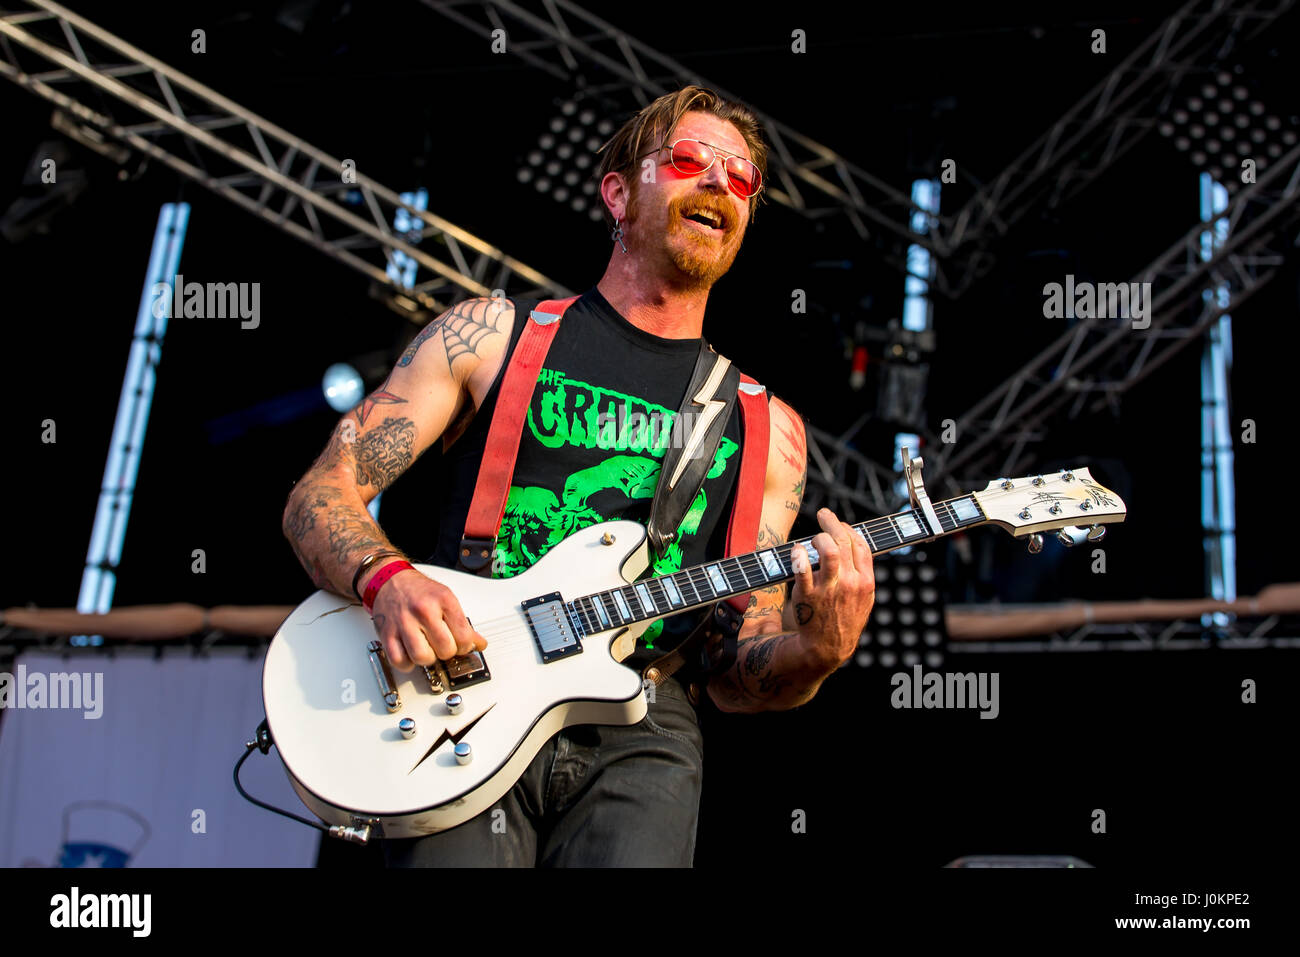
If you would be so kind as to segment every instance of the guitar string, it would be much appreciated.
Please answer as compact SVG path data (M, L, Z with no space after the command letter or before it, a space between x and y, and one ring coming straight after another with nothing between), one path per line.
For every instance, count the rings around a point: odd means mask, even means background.
M688 581L698 594L702 594L697 586L697 581L708 581L707 566L730 559L723 559L718 562L708 562L645 582L629 583L578 597L594 598L599 595L619 591L625 588L635 588L636 584L647 585L661 581L666 578L687 575ZM876 534L888 531L897 537L893 516L888 516L852 526L856 528L865 526L868 535L873 538ZM743 556L734 556L733 560L742 561L747 560L751 563L751 567L762 567L756 556L766 551L786 549L792 552L793 544L801 543L808 547L811 543L811 539L801 539L794 542L789 542L756 551ZM506 615L480 621L473 626L486 639L490 636L482 628L490 627L499 622L514 622L519 620L519 615L517 611ZM960 525L948 501L935 503L936 513L943 512L944 516L953 521L954 527L950 529L942 527L944 523L941 518L941 534L948 534ZM690 603L702 606L719 599L713 598L707 598L703 601ZM779 557L785 560L785 564L789 565L789 554L784 554ZM893 549L904 543L901 537L899 542L888 546ZM620 612L620 617L624 618L624 624L628 622L628 617ZM508 628L506 632L497 632L498 635L509 633L514 630ZM570 604L578 599L572 599ZM621 627L612 624L611 627ZM752 586L758 588L764 586Z
M482 622L476 629L489 643L489 647L494 646L498 649L504 649L540 640L544 645L548 638L568 639L563 625L546 622L538 628L536 638L526 622L525 623L517 612ZM693 607L697 610L719 599L715 596L706 598L702 601L697 600L704 594L699 588L699 583L711 582L706 570L709 562L702 566L694 566L674 574L674 576L686 575L686 581L696 593L696 601L688 602L671 614L659 616L646 610L637 593L637 605L651 618L663 618L688 611ZM781 548L791 553L795 542L790 542L757 552L734 557L740 567L742 577L749 581L748 570L758 570L765 581L767 577L761 573L762 565L757 556L763 551L775 550L789 565L789 554L781 554ZM935 503L936 514L941 513L953 523L953 528L944 527L944 521L940 520L941 534L948 534L961 526L949 501ZM869 535L873 532L882 532L886 530L897 536L893 515L854 526L865 527ZM614 624L612 620L609 628L603 628L586 634L596 635L622 627L643 622L647 618L638 618L635 613L631 616L625 615L620 610L619 615L623 620L622 624ZM631 583L580 597L590 599L593 605L601 594L633 588L638 584L648 586L664 579L660 578L647 582ZM573 607L584 631L587 627L590 613L573 604L578 598L563 605L566 616ZM507 626L484 631L484 627L500 622L510 622ZM803 539L796 541L810 546L811 539ZM898 543L887 546L893 549L904 542L901 538ZM603 620L596 616L596 624L603 624ZM651 601L657 608L658 602L652 596ZM724 573L723 578L733 588ZM629 605L627 610L632 611L634 606ZM736 594L745 593L738 590Z

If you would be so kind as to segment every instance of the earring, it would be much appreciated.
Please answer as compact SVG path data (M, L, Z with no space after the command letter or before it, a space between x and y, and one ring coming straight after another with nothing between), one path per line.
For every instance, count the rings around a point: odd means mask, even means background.
M623 238L624 232L621 225L621 220L616 220L616 225L611 234L611 239L617 241L622 248L624 253L628 252L626 245L623 242Z

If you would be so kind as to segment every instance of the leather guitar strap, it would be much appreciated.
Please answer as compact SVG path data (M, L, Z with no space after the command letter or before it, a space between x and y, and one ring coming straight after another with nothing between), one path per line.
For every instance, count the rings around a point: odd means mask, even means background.
M671 437L662 462L647 526L650 547L655 556L662 558L667 548L675 539L677 530L703 485L736 401L740 374L728 359L714 352L702 339L697 361L680 410L674 420Z
M726 553L728 557L756 550L766 473L770 433L768 398L765 388L747 375L741 374L739 392L742 415L743 443L740 470L728 531ZM717 604L676 648L652 662L643 672L642 677L658 685L688 664L696 677L724 671L734 663L737 653L737 633L742 624L749 596L739 595ZM691 681L686 693L692 704L697 704L703 695L700 681Z
M504 513L517 457L523 426L541 366L558 329L560 318L577 297L543 301L532 311L508 364L499 392L474 493L467 516L465 530L458 553L458 565L464 570L483 577L491 577L492 554Z

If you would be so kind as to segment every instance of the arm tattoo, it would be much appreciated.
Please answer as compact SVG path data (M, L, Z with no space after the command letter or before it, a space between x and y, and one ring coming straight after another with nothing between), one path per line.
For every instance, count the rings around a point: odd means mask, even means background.
M359 437L355 446L355 470L357 485L362 486L373 484L380 492L385 489L410 466L414 458L413 453L416 435L415 424L410 418L386 418L381 425Z
M449 373L456 359L463 355L476 356L484 339L501 331L501 318L514 307L510 300L472 299L459 303L428 324L413 340L399 359L397 365L404 368L410 364L424 342L441 332L447 357Z
M389 392L386 388L387 384L387 379L384 385L363 400L354 411L358 424L363 425L374 407L379 404L396 404L407 403L406 399Z
M804 431L803 424L787 406L782 408L790 424L790 428L784 428L778 424L776 428L787 441L794 452L793 455L783 447L781 453L786 462L793 468L803 473L806 467L806 450L802 436Z

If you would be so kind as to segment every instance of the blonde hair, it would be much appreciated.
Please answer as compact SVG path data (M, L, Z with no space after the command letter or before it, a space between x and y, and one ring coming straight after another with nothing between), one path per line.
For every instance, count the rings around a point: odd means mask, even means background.
M635 173L639 159L658 146L664 146L685 113L694 111L707 113L729 122L739 131L748 146L750 157L766 184L768 148L764 139L761 123L751 110L739 103L727 100L710 90L690 84L675 92L663 95L644 107L627 121L601 149L601 159L596 173L598 185L609 172L619 173L627 180L630 198L634 198L639 180ZM765 190L760 190L749 202L751 224ZM607 225L613 226L614 222L606 206L604 212Z

